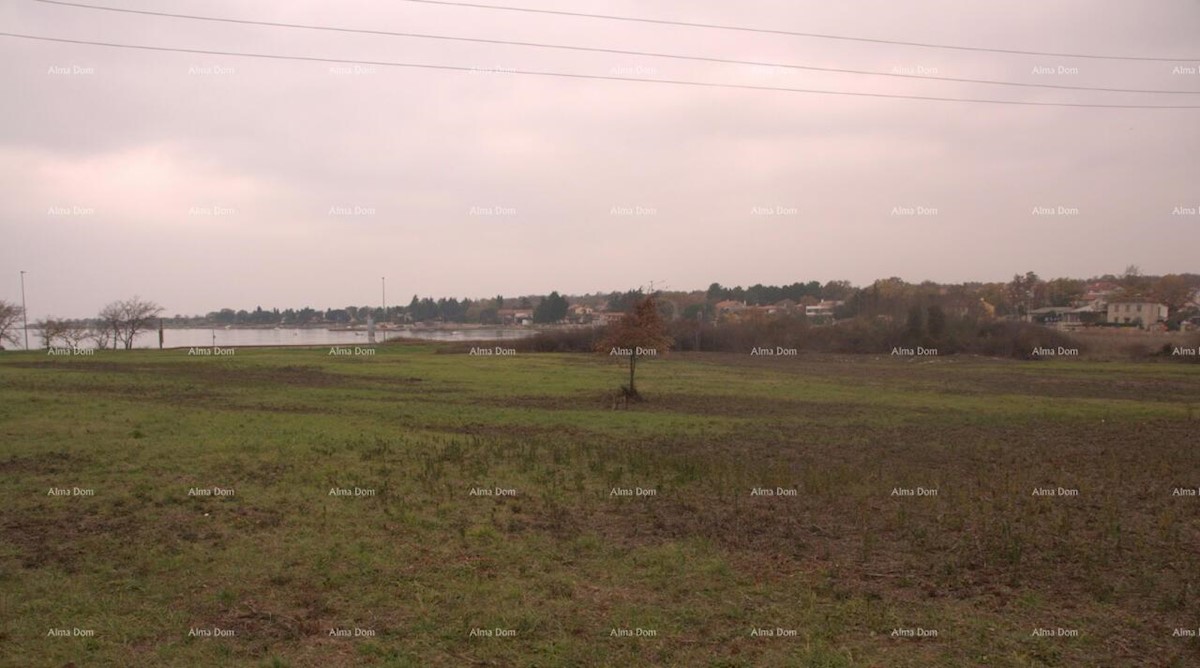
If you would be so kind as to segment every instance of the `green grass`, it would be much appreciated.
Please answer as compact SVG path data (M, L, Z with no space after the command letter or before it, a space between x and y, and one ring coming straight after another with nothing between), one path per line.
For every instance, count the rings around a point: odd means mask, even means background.
M324 349L242 349L232 358L189 358L184 351L103 352L93 357L51 358L33 353L0 354L1 665L376 665L1047 666L1156 664L1185 666L1200 661L1200 641L1170 637L1174 628L1200 625L1200 498L1172 497L1171 488L1200 486L1200 368L1194 365L1067 362L1022 363L962 357L913 362L888 358L813 356L776 360L727 355L676 355L639 365L639 388L649 401L612 411L612 391L626 379L621 362L603 356L542 354L483 359L418 345L394 345L371 357L330 357ZM1075 497L1033 497L1038 485L1080 490ZM1041 627L1079 630L1078 638L1033 638ZM795 497L750 496L751 487L796 489ZM893 629L936 629L937 638L892 637ZM228 497L189 497L192 487L233 489ZM935 497L895 497L892 489L937 488ZM94 496L47 496L51 487L93 489ZM613 487L654 489L655 496L612 497ZM233 630L234 637L188 637L192 628ZM90 629L90 637L47 637L49 629ZM471 496L471 488L516 489L515 496ZM752 636L751 629L788 629L786 637ZM472 635L472 629L516 631L513 637Z

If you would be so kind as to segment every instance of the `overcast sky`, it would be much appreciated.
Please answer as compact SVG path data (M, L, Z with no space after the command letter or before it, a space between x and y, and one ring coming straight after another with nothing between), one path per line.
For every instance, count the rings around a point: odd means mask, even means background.
M892 94L1120 104L1200 104L1200 95L1150 95L1003 87L172 19L10 0L0 3L0 24L5 32L140 45L461 66L475 73L118 49L0 38L0 299L20 301L19 270L26 270L30 315L86 316L113 299L139 294L183 315L217 309L379 303L381 275L387 277L389 303L406 303L413 294L463 297L619 290L655 281L674 289L838 279L862 283L893 274L912 281L1005 280L1016 272L1087 277L1138 264L1145 273L1200 271L1200 215L1177 215L1175 207L1200 207L1200 111L1001 106L515 75L513 69ZM1200 74L1174 73L1175 66L1200 68L1200 1L891 2L494 0L503 4L912 41L1026 50L1193 59L1177 63L1093 60L943 50L465 8L403 2L108 2L112 6L232 18L512 40L955 77L1083 86L1200 91ZM1036 206L1063 211L1066 215L1033 215Z

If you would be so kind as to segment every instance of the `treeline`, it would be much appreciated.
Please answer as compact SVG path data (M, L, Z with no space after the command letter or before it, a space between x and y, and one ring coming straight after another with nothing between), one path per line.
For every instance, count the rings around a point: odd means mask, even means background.
M966 354L1006 357L1031 358L1034 348L1085 348L1063 332L1028 323L988 320L950 315L937 304L925 307L912 307L907 317L898 321L884 318L855 318L841 321L829 326L810 326L801 318L783 318L757 322L738 322L713 325L683 321L669 324L676 350L747 353L756 348L851 354L901 355L924 356Z
M799 302L809 299L832 301L842 301L850 297L856 289L847 281L831 281L823 285L816 281L811 281L806 283L797 282L790 285L774 286L756 284L747 288L738 287L728 288L716 283L711 284L705 294L708 300L713 302L727 300L744 302L750 305L764 305L777 303L784 300Z
M74 350L87 347L131 350L139 334L156 328L161 322L159 317L163 309L158 303L135 296L131 298L111 302L102 308L94 319L66 319L49 316L31 324L30 329L36 332L36 339L42 348L62 347ZM0 338L16 343L16 337L4 336L4 320L0 317ZM0 301L0 315L7 311L6 304Z
M911 307L939 306L948 314L1024 319L1042 307L1068 307L1091 300L1161 302L1171 309L1167 327L1175 330L1181 322L1200 316L1194 304L1200 286L1200 274L1146 276L1133 265L1120 275L1106 275L1088 279L1062 278L1044 279L1032 272L1017 274L1008 282L944 284L930 282L910 283L896 277L877 280L859 288L844 280L797 282L785 285L724 286L714 282L704 291L653 291L664 319L718 322L729 307L719 308L722 302L736 302L747 306L768 307L781 304L799 306L826 303L836 321L865 317L906 318ZM495 325L528 318L537 323L571 322L588 325L598 319L597 313L623 313L646 294L642 289L570 296L552 292L547 296L497 297L481 299L413 296L407 305L324 308L220 309L201 316L176 316L164 319L168 327L242 326L255 327L362 326L370 319L377 323L453 323Z
M274 326L295 327L364 324L369 318L378 323L430 322L496 324L501 322L500 311L505 308L530 311L535 322L552 323L567 317L568 300L555 292L545 297L536 298L536 305L529 297L507 300L501 295L491 299L424 298L414 295L407 306L389 306L385 311L383 307L350 306L320 310L309 307L297 309L264 309L260 306L251 311L225 308L202 316L167 318L167 324L173 326Z
M947 315L934 305L899 322L882 319L858 318L838 322L829 326L811 326L802 318L776 318L767 320L712 323L682 320L666 323L672 350L687 352L711 352L751 354L754 349L791 352L886 355L896 354L916 358L962 354L1021 359L1037 359L1034 349L1071 349L1084 356L1089 350L1088 344L1061 331L1030 323L994 320L984 321ZM594 352L606 334L606 328L584 328L565 330L548 330L526 339L497 342L522 352ZM1172 361L1200 363L1200 357L1172 357L1169 345L1159 350L1146 347L1134 339L1120 353L1132 357L1159 355ZM1188 345L1194 348L1200 346L1200 334L1193 334ZM462 345L449 345L447 351L458 352Z
M974 318L948 315L939 305L913 307L907 318L897 321L880 318L856 318L825 326L812 326L802 316L714 323L682 319L665 323L674 350L688 352L717 352L749 354L755 349L784 350L853 354L890 354L894 351L921 351L931 356L970 353L992 356L1029 358L1035 347L1058 348L1085 348L1065 333L1032 324L1007 321L984 321ZM527 339L504 343L523 352L592 352L605 333L602 328L542 332Z

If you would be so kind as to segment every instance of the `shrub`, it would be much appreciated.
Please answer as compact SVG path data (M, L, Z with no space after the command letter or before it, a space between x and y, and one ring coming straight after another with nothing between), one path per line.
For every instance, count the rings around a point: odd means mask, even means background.
M1056 349L1060 347L1082 349L1081 345L1063 332L1030 323L1008 322L997 322L986 326L980 330L972 347L972 352L991 356L1030 359L1037 358L1031 353L1035 347L1051 348Z

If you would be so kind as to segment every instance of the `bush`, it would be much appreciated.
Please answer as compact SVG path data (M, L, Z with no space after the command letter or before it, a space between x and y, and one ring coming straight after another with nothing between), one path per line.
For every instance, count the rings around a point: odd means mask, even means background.
M1063 332L1030 323L1008 322L995 322L981 329L972 347L972 352L997 357L1013 357L1023 359L1036 359L1032 352L1035 347L1039 347L1056 349L1060 347L1083 349L1081 345Z
M667 323L668 332L673 341L672 349L687 352L701 351L746 354L754 347L793 348L804 351L846 354L889 354L894 347L936 348L939 355L971 353L989 356L1034 359L1034 347L1084 349L1083 345L1063 332L1031 323L995 322L980 326L975 320L967 318L948 318L938 324L936 337L932 332L888 319L863 317L838 322L827 326L809 326L803 318L776 318L716 324L678 319ZM605 328L574 328L542 331L528 338L450 344L441 348L442 352L462 353L474 346L484 347L499 346L514 348L519 352L593 352L606 333ZM1143 355L1149 352L1142 344L1136 354Z

